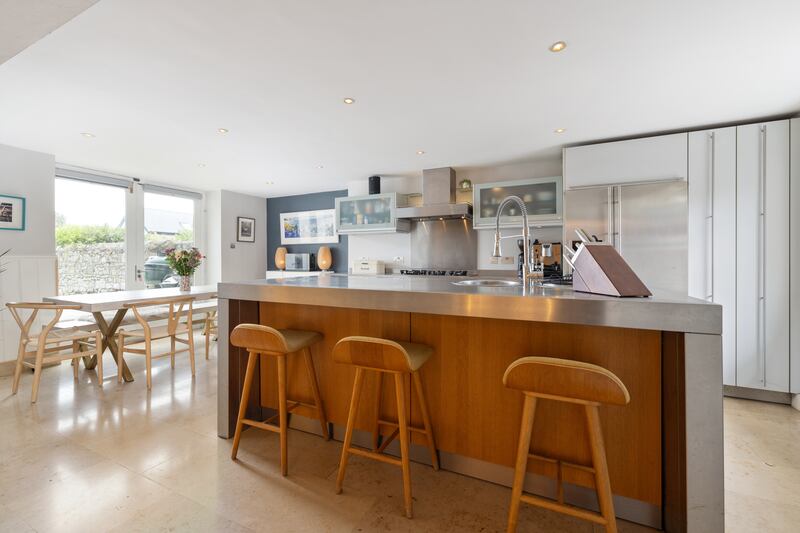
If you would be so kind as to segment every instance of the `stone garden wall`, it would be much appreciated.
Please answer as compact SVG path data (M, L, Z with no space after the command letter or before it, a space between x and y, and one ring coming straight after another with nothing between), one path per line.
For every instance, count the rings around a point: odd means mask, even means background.
M57 247L59 286L59 294L63 295L83 293L93 293L123 290L125 286L126 261L125 254L125 243L96 243L94 244L74 244ZM149 241L145 242L146 250L146 257L157 255L164 255L164 249L188 244L174 241ZM144 268L141 263L139 267Z

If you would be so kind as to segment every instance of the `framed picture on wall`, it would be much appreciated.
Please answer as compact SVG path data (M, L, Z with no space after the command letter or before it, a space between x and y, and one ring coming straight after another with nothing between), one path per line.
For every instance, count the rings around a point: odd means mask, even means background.
M325 210L285 213L280 213L281 245L302 244L314 244L339 243L339 237L335 227L335 209L325 209Z
M256 220L254 218L242 217L237 217L237 242L255 242L255 224Z
M11 230L24 231L26 220L26 202L25 198L21 197L0 194L0 229L5 230Z

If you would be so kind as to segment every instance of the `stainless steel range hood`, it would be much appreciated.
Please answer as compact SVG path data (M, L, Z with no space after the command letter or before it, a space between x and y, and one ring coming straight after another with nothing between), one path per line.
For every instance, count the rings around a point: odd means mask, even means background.
M422 185L422 205L414 207L403 207L396 210L397 218L421 220L434 219L451 219L455 218L472 219L472 205L467 203L456 203L456 175L454 169L447 167L423 170Z

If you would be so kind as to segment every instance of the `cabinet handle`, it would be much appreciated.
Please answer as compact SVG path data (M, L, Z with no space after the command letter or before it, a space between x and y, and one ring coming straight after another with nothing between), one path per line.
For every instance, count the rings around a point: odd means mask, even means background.
M715 171L715 132L709 133L709 158L707 188L707 229L708 235L707 244L708 248L707 253L707 272L706 283L707 295L706 299L712 303L714 299L714 193Z
M615 227L615 213L616 209L615 196L615 187L612 186L607 189L608 202L607 217L607 240L612 246L616 248L616 241L617 235Z
M757 267L758 298L757 305L757 338L759 362L761 374L761 380L762 386L766 381L766 241L766 202L767 186L766 179L767 163L766 159L767 135L766 126L760 126L759 159L758 163L759 193L758 243L757 252L759 256Z

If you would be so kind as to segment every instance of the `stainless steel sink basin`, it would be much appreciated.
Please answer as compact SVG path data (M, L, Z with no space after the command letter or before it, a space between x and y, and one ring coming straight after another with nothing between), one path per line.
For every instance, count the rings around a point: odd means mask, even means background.
M463 280L455 282L451 282L455 285L464 286L493 287L511 287L520 286L522 282L511 280L489 279L471 279L467 280Z

